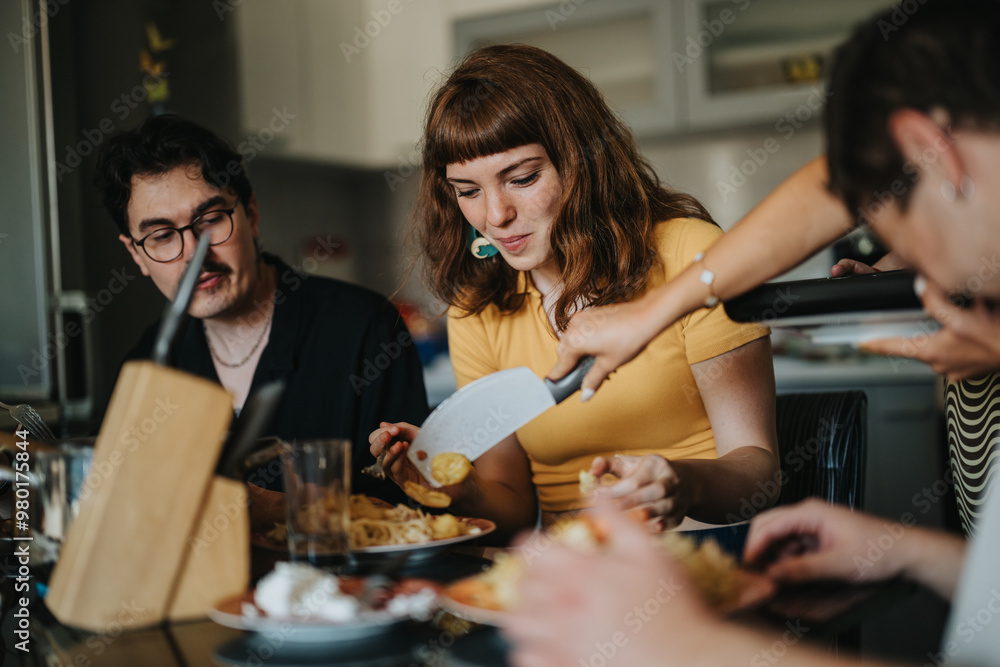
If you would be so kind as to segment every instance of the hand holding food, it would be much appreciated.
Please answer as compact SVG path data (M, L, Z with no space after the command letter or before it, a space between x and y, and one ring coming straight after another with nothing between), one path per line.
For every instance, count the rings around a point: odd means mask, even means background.
M465 456L457 453L448 452L436 455L432 461L432 474L436 481L445 486L453 486L459 484L465 480L471 469L471 464ZM453 499L447 493L432 489L425 485L421 475L421 484L411 480L404 481L402 488L407 495L421 504L428 507L440 508L449 507Z
M384 453L383 468L391 479L399 485L407 495L426 507L442 508L450 506L459 486L467 477L471 469L471 464L465 456L457 453L443 453L434 457L431 464L435 479L446 487L450 487L451 493L430 488L425 479L407 458L407 451L420 429L405 422L395 423L381 422L380 427L369 436L370 452L377 457Z
M619 482L607 488L606 492L610 498L617 499L620 509L634 509L643 513L645 517L655 520L653 525L658 531L678 526L686 515L690 504L686 488L669 461L661 456L647 455L642 457L619 455L612 458L598 457L594 459L590 473L595 476L611 473L621 478Z
M385 472L399 485L400 480L409 478L413 474L417 474L406 461L406 451L418 432L420 428L405 422L394 423L380 422L379 428L369 435L370 453L377 458L384 455L382 465Z
M598 491L599 489L611 486L617 483L621 479L612 473L607 472L599 476L593 474L587 471L580 471L579 476L579 489L582 496L588 496Z

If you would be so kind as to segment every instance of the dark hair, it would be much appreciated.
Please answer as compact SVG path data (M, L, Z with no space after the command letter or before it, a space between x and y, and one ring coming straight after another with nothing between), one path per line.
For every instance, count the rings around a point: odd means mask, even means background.
M983 130L1000 128L1000 4L995 0L927 0L897 5L863 23L835 53L825 119L830 188L862 220L864 208L884 199L890 191L901 210L906 210L910 191L909 185L918 179L919 169L907 164L890 134L887 124L892 113L902 109L912 109L930 115L936 108L948 112L952 127Z
M446 166L534 143L543 145L563 184L562 202L549 239L565 287L555 306L555 325L564 330L574 305L625 302L643 289L658 259L653 227L657 221L680 217L697 217L711 222L710 214L692 197L665 189L648 163L639 154L630 130L610 109L592 82L552 54L527 45L499 45L480 48L467 56L432 97L424 130L422 179L416 211L417 232L431 289L446 303L476 314L492 304L509 313L522 305L525 293L517 291L517 272L499 256L484 260L473 258L466 247L469 224L464 218L445 174Z
M224 140L205 128L172 114L151 116L135 129L118 134L107 142L101 149L94 181L102 195L104 205L123 235L129 236L127 209L131 194L133 176L164 174L178 167L193 165L200 166L204 181L222 189L232 187L245 208L252 195L253 189L246 175L241 156Z

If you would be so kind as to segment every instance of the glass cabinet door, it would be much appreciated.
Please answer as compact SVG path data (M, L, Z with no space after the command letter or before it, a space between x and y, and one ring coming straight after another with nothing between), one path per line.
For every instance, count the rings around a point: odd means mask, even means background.
M845 39L856 24L892 4L886 0L683 0L684 18L674 26L683 30L675 35L674 63L685 73L688 97L687 122L692 129L762 122L778 123L788 113L796 114L795 119L802 123L817 112L824 100L823 82L828 72L835 47Z

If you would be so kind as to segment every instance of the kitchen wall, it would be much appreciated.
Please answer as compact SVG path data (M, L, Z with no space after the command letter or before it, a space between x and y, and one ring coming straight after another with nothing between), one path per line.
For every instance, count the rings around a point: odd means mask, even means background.
M773 189L798 168L822 152L822 136L818 122L813 121L790 134L783 124L781 133L771 125L642 142L641 149L665 182L672 187L692 194L705 205L718 223L727 230ZM800 279L827 276L832 260L832 253L826 249L787 274L781 279ZM763 149L765 142L776 141L777 151L770 153Z

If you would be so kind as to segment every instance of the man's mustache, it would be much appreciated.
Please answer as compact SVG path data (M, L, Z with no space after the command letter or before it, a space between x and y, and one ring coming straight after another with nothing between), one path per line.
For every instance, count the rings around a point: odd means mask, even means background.
M231 273L232 269L226 265L214 262L206 259L202 266L202 272L215 273L223 275L227 275Z

